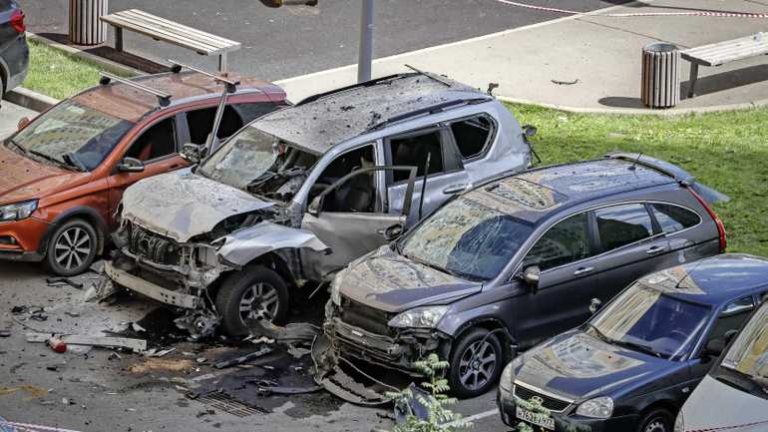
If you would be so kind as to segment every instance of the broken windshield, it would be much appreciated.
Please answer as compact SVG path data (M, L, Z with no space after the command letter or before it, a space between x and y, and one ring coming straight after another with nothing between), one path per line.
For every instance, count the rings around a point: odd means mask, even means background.
M79 170L93 171L108 156L123 136L133 127L134 123L117 118L70 100L62 103L43 114L9 140L13 144L28 156L43 162Z
M484 199L483 192L475 191L454 200L442 208L422 224L406 239L402 248L402 254L408 258L426 265L440 269L448 273L475 280L489 280L495 278L509 262L533 231L533 225L511 215Z
M761 382L766 382L768 379L768 306L763 306L753 317L745 327L735 341L722 362L722 366L727 369L734 370Z
M306 174L316 161L316 156L303 151L280 139L251 126L244 129L232 138L209 158L201 164L198 173L213 180L260 195L282 199L292 196L300 187L306 177Z

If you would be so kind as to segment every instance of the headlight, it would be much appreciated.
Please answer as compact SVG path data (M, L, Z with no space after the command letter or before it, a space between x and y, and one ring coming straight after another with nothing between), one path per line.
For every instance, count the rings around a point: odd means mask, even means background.
M581 416L593 418L606 419L611 417L613 413L614 403L610 397L599 397L585 402L580 405L577 410L577 414Z
M676 419L674 426L674 432L684 432L685 430L685 423L683 413L684 412L680 411Z
M514 391L514 383L513 364L509 363L504 369L500 378L499 384L500 388L507 392L511 395Z
M333 279L331 283L331 301L337 306L341 306L340 281L341 277L337 274Z
M38 204L38 199L14 204L0 206L0 221L5 221L20 220L28 218L37 208Z
M446 306L433 306L431 307L425 307L417 308L401 313L388 322L388 326L395 328L435 328L449 308Z

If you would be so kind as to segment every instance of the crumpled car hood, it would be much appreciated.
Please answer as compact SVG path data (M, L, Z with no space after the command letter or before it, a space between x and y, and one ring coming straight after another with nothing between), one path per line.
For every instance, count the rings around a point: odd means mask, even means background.
M337 275L341 295L360 303L391 313L398 313L418 306L450 303L482 290L482 285L464 280L410 260L391 250L389 246L384 246L376 251L352 263L348 268Z
M126 189L123 198L123 218L154 232L170 238L178 242L186 242L193 237L209 232L220 222L233 216L269 208L275 204L260 200L246 192L195 174L188 169L147 178Z
M513 371L517 380L530 385L579 400L583 400L598 396L620 394L642 385L647 382L658 380L670 373L677 367L685 367L684 363L673 362L615 346L597 339L578 330L572 330L549 340L528 351L515 361Z

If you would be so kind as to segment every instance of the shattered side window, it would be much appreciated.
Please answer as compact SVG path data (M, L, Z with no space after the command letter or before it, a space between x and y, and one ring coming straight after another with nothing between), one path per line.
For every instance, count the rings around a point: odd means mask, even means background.
M529 252L524 261L523 268L534 265L538 266L542 271L584 259L592 256L588 228L588 219L586 214L579 214L560 222L546 232Z
M408 258L462 277L479 280L495 279L530 235L533 229L532 225L513 216L488 206L478 199L473 199L473 194L468 194L452 201L427 220L405 240L402 254Z
M727 353L721 365L728 369L735 370L751 377L764 379L768 378L768 306L763 306L751 319L738 336Z

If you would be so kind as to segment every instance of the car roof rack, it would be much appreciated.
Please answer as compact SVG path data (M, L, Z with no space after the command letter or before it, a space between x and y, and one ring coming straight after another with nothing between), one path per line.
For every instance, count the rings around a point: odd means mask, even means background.
M156 96L160 105L164 107L169 105L172 96L168 93L152 88L125 78L122 78L107 72L101 70L99 83L104 86L109 84L114 81Z
M449 81L435 74L426 72L408 64L404 64L405 67L420 75L422 75L433 80L442 84L450 88L454 85Z
M298 102L293 106L299 106L339 93L357 88L371 87L388 80L399 79L410 75L410 73L405 74L403 73L386 76L355 84L335 89L325 92L310 96Z
M236 90L236 86L240 84L240 80L234 80L230 79L225 76L206 71L202 69L185 64L171 59L166 60L171 64L171 72L175 74L181 73L182 69L187 69L209 77L219 83L226 85L231 93Z
M457 99L430 106L422 108L412 111L397 115L377 123L368 128L367 131L371 131L380 129L393 123L399 122L425 114L434 114L448 110L456 107L489 101L489 98L471 98L469 99Z

